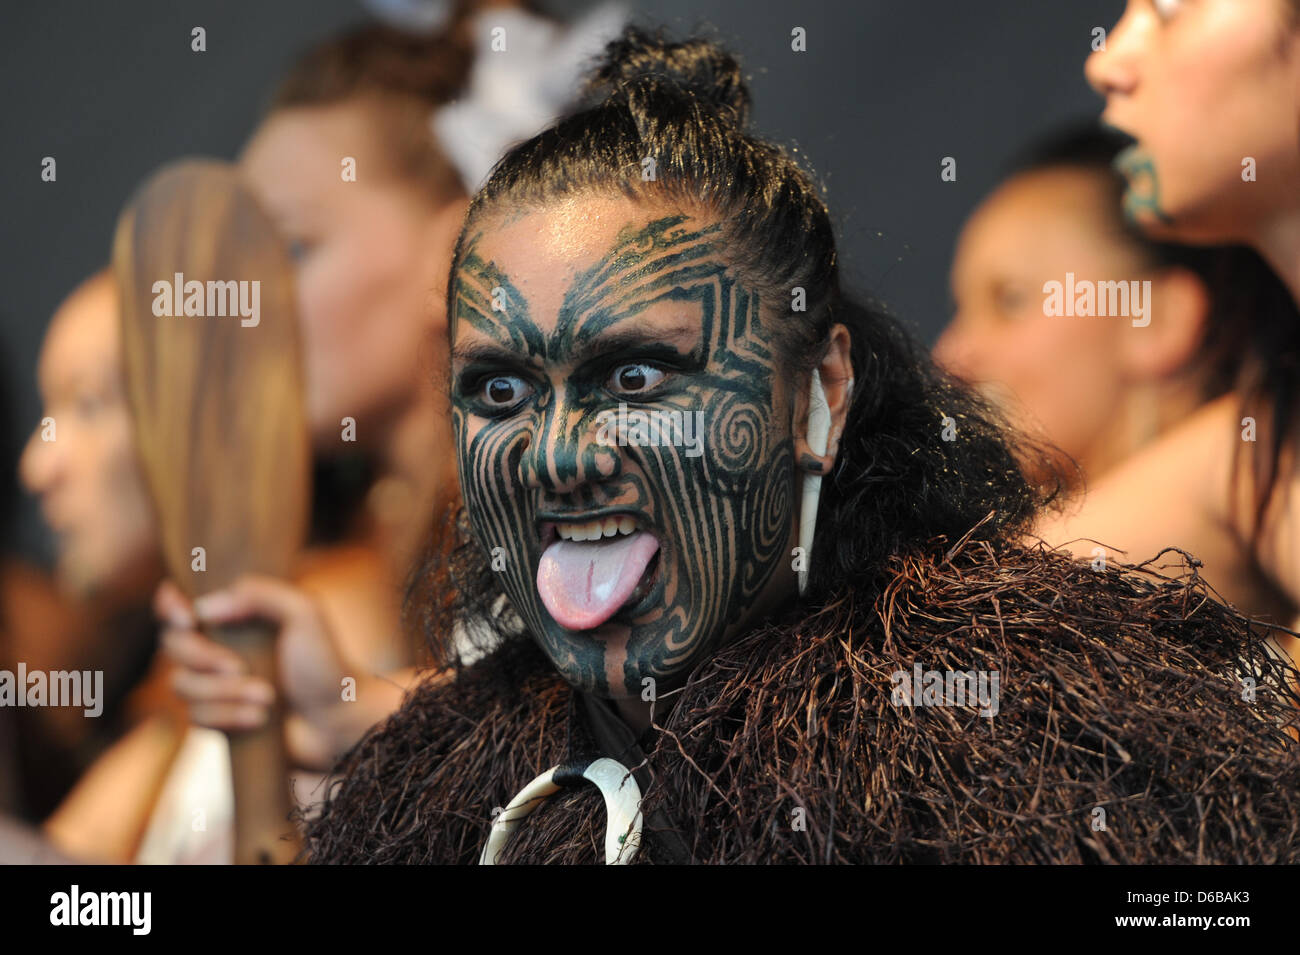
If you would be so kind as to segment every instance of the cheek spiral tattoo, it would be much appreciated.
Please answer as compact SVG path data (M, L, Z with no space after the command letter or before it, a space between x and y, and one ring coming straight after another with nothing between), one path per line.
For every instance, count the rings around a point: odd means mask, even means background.
M458 368L453 385L453 419L462 487L474 535L500 571L502 589L565 680L581 690L605 697L639 696L648 676L663 690L681 684L694 665L717 646L763 592L788 549L793 505L794 459L790 428L773 409L778 359L755 292L745 287L721 258L719 225L700 227L687 215L675 215L623 229L607 253L568 287L553 326L540 324L504 270L481 256L482 232L468 240L454 276L451 336L470 326L512 358L494 368ZM540 600L536 578L542 552L538 515L554 510L589 513L603 510L631 514L659 540L658 568L650 594L590 631L572 631L557 624ZM603 443L597 439L601 421L629 399L607 389L607 378L580 370L588 366L577 360L652 306L667 302L699 321L701 335L694 355L668 374L665 386L632 399L639 410L704 422L695 450L676 442ZM537 368L528 395L506 410L484 405L482 383L494 374L527 376L526 367ZM558 385L541 371L572 368ZM615 346L604 368L615 364L622 346Z

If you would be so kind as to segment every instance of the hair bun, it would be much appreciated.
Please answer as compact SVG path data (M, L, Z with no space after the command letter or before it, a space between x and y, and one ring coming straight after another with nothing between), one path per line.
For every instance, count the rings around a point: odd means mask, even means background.
M661 34L653 34L636 27L627 27L621 36L608 45L601 63L590 81L590 92L610 100L648 91L660 91L689 96L710 105L724 120L742 129L748 121L751 100L739 63L730 53L709 40L692 39L681 42L667 42Z

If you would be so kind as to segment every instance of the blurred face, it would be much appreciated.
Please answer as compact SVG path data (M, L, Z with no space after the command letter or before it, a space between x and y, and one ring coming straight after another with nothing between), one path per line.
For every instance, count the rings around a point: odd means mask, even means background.
M76 291L57 312L47 333L39 362L38 377L46 419L30 437L20 463L21 478L29 490L39 496L43 515L58 539L58 572L62 583L78 595L91 596L121 589L148 571L157 554L154 517L134 451L131 417L123 388L116 294L112 279L105 274L93 278Z
M1256 241L1278 215L1298 209L1300 172L1300 31L1294 23L1291 0L1129 0L1124 16L1109 34L1106 49L1093 54L1086 65L1089 81L1107 99L1103 120L1134 136L1138 143L1120 162L1130 184L1125 207L1135 220L1155 233L1191 241ZM1243 181L1243 160L1253 159L1257 181Z
M735 275L710 221L629 201L580 198L543 210L474 225L458 272L453 316L453 414L463 492L477 540L493 558L506 593L565 680L580 689L609 698L639 699L650 677L659 693L684 681L692 666L794 588L789 556L794 510L793 412L757 293ZM638 427L652 419L663 428L657 439Z
M1119 336L1144 333L1122 317L1045 316L1044 284L1050 281L1064 282L1069 271L1079 280L1110 281L1141 279L1140 266L1109 231L1115 229L1105 210L1113 205L1113 194L1098 175L1072 170L1050 170L1017 176L995 192L973 215L959 238L950 279L957 313L935 346L935 358L952 372L979 386L1023 430L1038 431L1086 468L1114 421L1118 400L1126 386L1119 356Z
M384 149L361 101L329 106L278 110L257 130L240 161L253 189L289 240L298 264L297 289L303 324L309 414L319 447L338 441L343 416L356 418L358 442L372 441L388 421L412 403L417 390L440 365L434 350L445 341L444 290L455 232L434 227L435 212L416 188L391 177ZM356 181L343 180L343 157L356 159Z

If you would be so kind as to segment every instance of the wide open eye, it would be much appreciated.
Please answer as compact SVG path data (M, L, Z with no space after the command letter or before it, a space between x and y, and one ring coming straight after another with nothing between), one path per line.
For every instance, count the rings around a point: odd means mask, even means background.
M614 368L609 380L608 387L617 394L636 395L651 390L666 377L664 372L656 366L642 362L622 364Z
M530 387L521 377L510 375L493 375L484 379L481 386L480 398L489 409L506 410L521 402L530 393Z

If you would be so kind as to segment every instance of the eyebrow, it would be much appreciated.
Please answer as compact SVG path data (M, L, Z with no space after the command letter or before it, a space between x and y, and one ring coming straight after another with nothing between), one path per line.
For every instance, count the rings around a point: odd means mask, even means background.
M528 356L524 356L515 350L493 342L481 342L470 344L457 344L452 348L451 355L452 362L471 363L500 363L516 365L533 365L537 363Z
M676 345L685 350L701 335L702 325L692 322L680 322L665 329L650 323L642 321L621 323L609 330L581 340L574 348L571 357L574 364L581 364L600 354L650 345Z
M572 364L577 366L601 354L649 345L661 346L675 346L688 351L702 333L702 326L694 322L679 323L665 329L647 322L627 322L580 342L567 357ZM525 356L513 349L494 342L454 345L451 354L452 360L464 363L479 362L497 362L521 366L537 366L537 356Z

